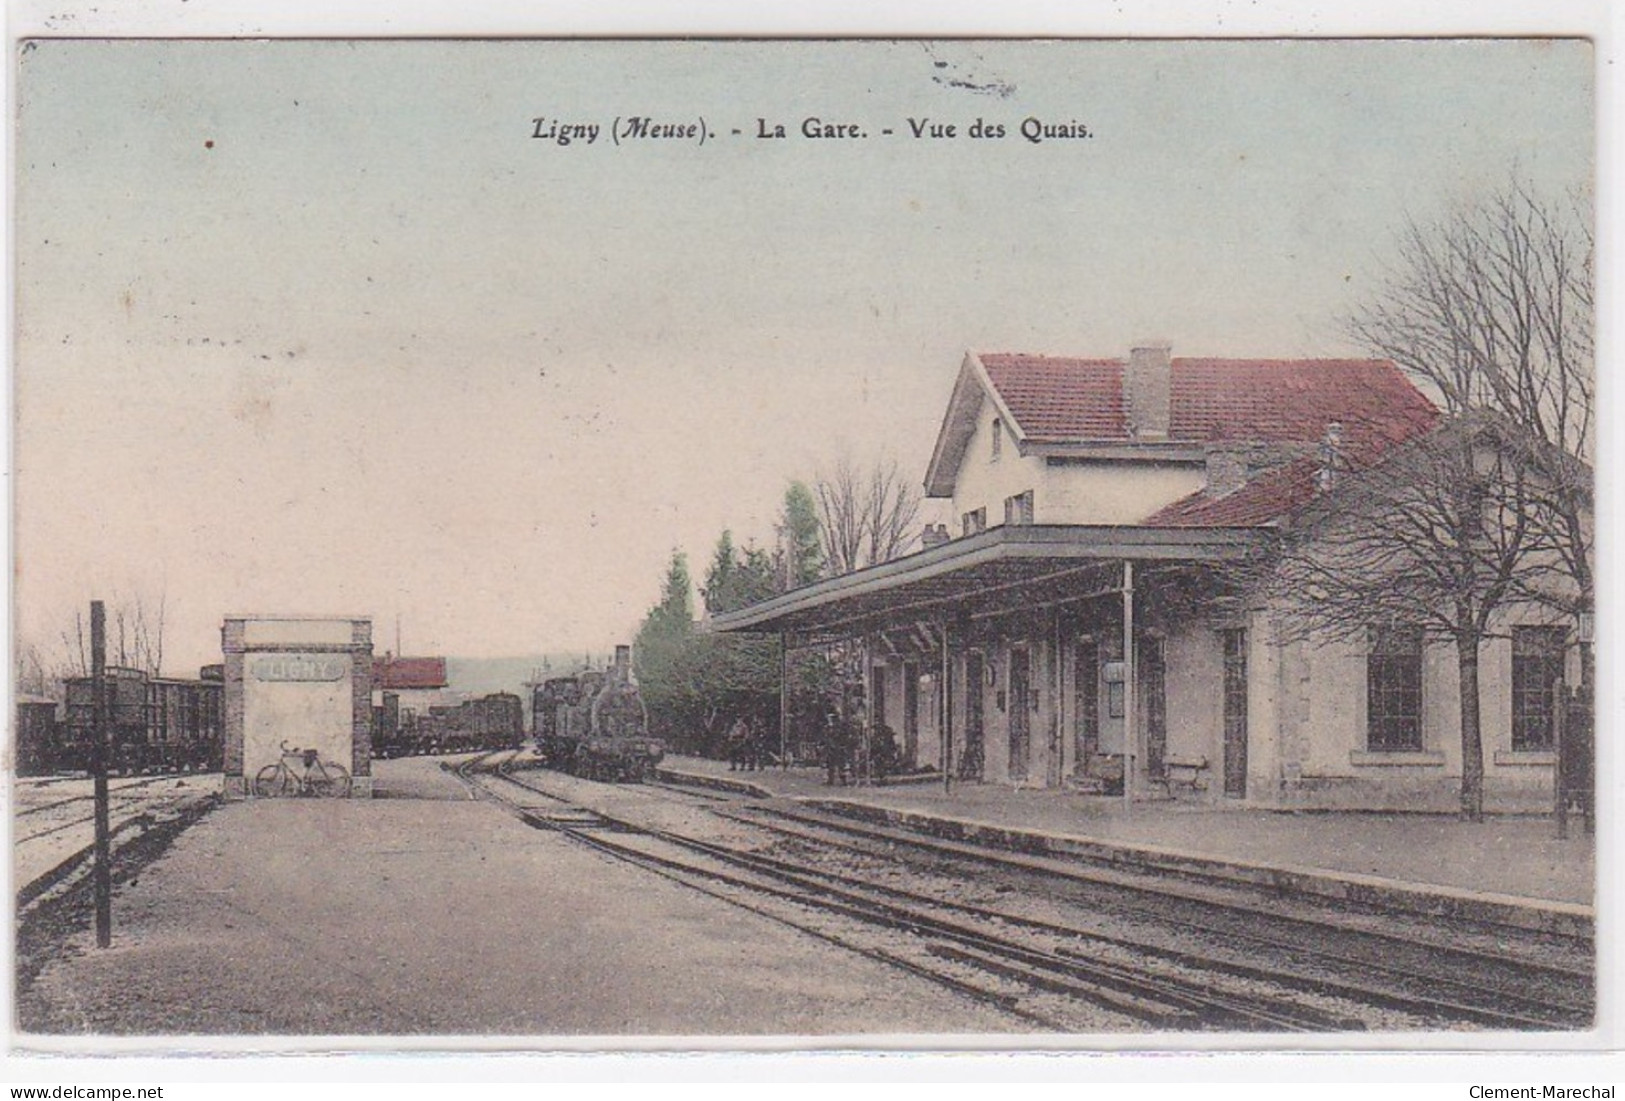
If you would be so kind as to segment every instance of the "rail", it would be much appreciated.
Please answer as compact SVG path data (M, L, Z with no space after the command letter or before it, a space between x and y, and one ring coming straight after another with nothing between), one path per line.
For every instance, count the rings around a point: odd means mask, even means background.
M1327 1011L1277 994L1258 995L1235 989L1215 990L1209 980L1154 974L1021 942L1034 935L1077 937L1077 931L1058 927L1042 928L990 911L976 911L866 880L743 852L594 812L589 826L571 817L541 814L496 791L468 768L459 773L537 828L555 830L613 857L683 880L699 879L726 893L741 892L823 912L892 932L905 931L926 957L958 970L969 969L1051 995L1061 995L1167 1029L1242 1028L1253 1030L1344 1031L1363 1027L1356 1016ZM495 771L501 778L561 805L572 801ZM983 989L981 996L1008 1009L1019 1006L1008 994ZM918 958L904 961L908 970L924 974L933 970ZM1052 1014L1038 1013L1051 1027L1064 1028L1066 1023ZM1183 963L1206 968L1210 961L1191 955ZM665 853L647 851L651 840L669 848ZM949 985L959 989L966 980L948 973ZM1000 925L1013 929L1010 936L993 930ZM1243 977L1254 980L1268 976L1257 972Z

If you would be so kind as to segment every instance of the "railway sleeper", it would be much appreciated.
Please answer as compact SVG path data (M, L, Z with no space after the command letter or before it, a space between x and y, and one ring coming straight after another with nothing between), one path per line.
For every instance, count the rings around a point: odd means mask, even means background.
M1490 993L1521 1008L1479 1006L1434 995L1425 997L1346 978L1319 977L1272 970L1258 965L1200 956L1194 953L1154 944L1100 936L1094 933L964 905L964 903L940 903L987 920L1007 922L1045 934L1075 937L1145 951L1180 965L1217 970L1242 979L1271 982L1297 990L1398 1010L1418 1016L1452 1021L1465 1020L1498 1027L1547 1029L1581 1027L1590 1020L1590 1006L1543 1000L1501 990ZM1095 962L1089 953L1063 945L1053 950L1060 956L1092 966ZM1430 980L1436 985L1447 986L1470 994L1476 991L1468 984L1442 976ZM1289 949L1290 956L1313 967L1324 963L1305 950ZM1341 1030L1362 1027L1358 1023L1327 1016L1324 1026ZM920 903L933 904L938 900L905 891L903 895Z
M1205 996L1185 990L1171 989L1172 982L1138 974L1118 966L1081 961L1073 962L1049 953L1011 943L1002 943L984 931L892 903L864 891L856 891L827 881L828 873L792 868L769 858L729 852L708 844L673 837L682 846L708 852L728 863L745 866L824 896L820 905L833 909L838 906L877 923L929 937L941 937L1051 973L1062 972L1094 989L1112 989L1127 997L1181 1004L1198 1021L1217 1015L1255 1028L1262 1024L1291 1030L1363 1031L1362 1021L1320 1013L1298 1005L1264 1006L1239 998Z
M1032 967L1045 974L1068 976L1072 980L1134 997L1181 1008L1206 1027L1228 1023L1254 1029L1263 1026L1296 1031L1362 1031L1366 1026L1357 1019L1325 1013L1295 1003L1204 991L1194 988L1190 981L1135 973L1115 965L1104 965L1067 951L1053 953L1023 946L989 941L988 950L1023 967ZM960 939L976 948L975 940Z
M1347 978L1311 977L1231 961L1205 958L1188 952L1139 943L1124 946L1149 952L1183 965L1212 968L1243 979L1267 981L1319 995L1345 998L1426 1018L1479 1023L1493 1027L1548 1030L1584 1027L1591 1019L1590 1005L1542 999L1507 991L1475 991L1471 985L1442 975L1433 982L1469 994L1491 993L1508 1003L1500 1006L1477 1005L1435 994L1426 997ZM990 920L1006 921L1040 932L1125 943L1111 938L1099 938L1090 933L953 903L944 903ZM1321 1021L1322 1027L1343 1031L1365 1027L1358 1022L1327 1016ZM1093 967L1091 957L1076 949L1061 946L1056 953ZM1316 965L1320 964L1308 950L1289 948L1290 955ZM931 903L926 897L910 895L915 901ZM1423 977L1413 974L1407 978L1417 982Z
M1363 1023L1319 1013L1296 1005L1260 1006L1229 996L1211 997L1112 966L1070 961L1052 954L991 938L985 933L821 880L826 874L791 868L778 861L736 852L693 839L635 827L597 815L589 831L565 823L573 812L562 810L554 817L515 807L527 825L567 833L624 860L684 876L699 876L930 940L945 937L952 943L924 944L925 951L1032 987L1071 997L1169 1029L1192 1031L1233 1023L1306 1031L1363 1029ZM601 830L645 836L692 851L785 884L779 887L726 872L702 869L686 862L586 836Z
M1058 975L985 951L953 944L933 944L926 948L931 955L963 964L1017 981L1035 989L1074 998L1167 1030L1195 1032L1206 1024L1199 1016L1183 1008L1130 993Z
M1145 990L1146 978L1091 960L1077 951L1061 948L1058 955L1011 947L997 949L1018 968L1071 969L1074 981L1098 989L1114 988L1118 997L1137 998L1183 1005L1190 1020L1207 1023L1220 1018L1255 1027L1334 1031L1364 1030L1366 1024L1356 1019L1324 1013L1295 1002L1264 1003L1244 995L1209 998L1197 992ZM754 854L738 853L691 839L666 835L665 840L823 895L825 908L842 910L850 916L926 936L947 934L961 944L978 945L976 931L864 893L829 882L829 873L790 865ZM1357 1001L1450 1020L1470 1020L1492 1025L1544 1029L1574 1027L1571 1007L1543 1007L1545 1012L1520 1014L1436 998L1426 1000L1360 984L1359 989L1338 989L1339 984L1292 975L1272 976L1260 968L1219 963L1220 971L1246 972L1243 977L1283 982L1287 986L1335 996L1353 996ZM643 833L650 832L599 818L582 827L565 810L536 823L541 828ZM844 900L845 906L831 906L831 895ZM1189 964L1188 954L1163 952L1158 955L1178 955ZM911 902L932 904L932 900L913 898Z
M1455 1023L1465 1021L1494 1028L1545 1031L1588 1027L1593 1013L1588 1006L1521 996L1503 991L1475 991L1472 987L1445 977L1411 976L1418 983L1426 981L1437 989L1454 988L1466 994L1494 994L1508 1003L1500 1007L1474 1003L1436 993L1421 995L1344 977L1322 977L1285 971L1270 972L1265 968L1222 960L1201 959L1184 953L1165 953L1166 957L1177 962L1209 967L1243 979L1269 981L1298 991L1348 1000L1421 1018ZM1308 952L1294 951L1289 954L1312 967L1320 965ZM1062 946L1057 954L1087 960L1085 953Z
M1046 1029L1064 1031L1064 1023L1022 1007L1019 996L992 990L922 965L902 954L869 945L858 945L840 936L741 899L734 891L754 892L799 905L810 905L809 900L783 889L746 880L729 873L708 872L671 859L597 839L578 831L563 831L575 839L603 853L645 869L713 897L719 898L870 958L888 964L972 998L996 1006L1009 1014ZM874 914L836 901L813 904L815 909L843 915L866 924L875 924ZM712 880L714 885L706 885L703 880Z
M1155 901L1171 898L1181 904L1217 904L1241 917L1284 922L1318 936L1324 927L1396 946L1403 950L1423 948L1444 958L1482 961L1491 955L1482 949L1463 949L1408 928L1404 934L1375 929L1357 921L1351 925L1335 916L1344 906L1316 907L1324 916L1281 913L1273 906L1246 900L1246 893L1229 901L1200 893L1188 894L1172 884L1158 885L1163 876L1140 877L1125 870L1088 869L1080 865L1068 868L1053 855L1043 857L1034 865L1027 856L996 853L982 846L942 840L884 826L862 825L857 827L824 814L809 814L800 808L777 806L749 808L755 813L776 816L806 825L931 851L940 849L950 854L1047 875L1057 875L1069 881L1142 894ZM1523 951L1509 957L1503 952L1496 955L1497 963L1507 958L1521 966L1588 981L1590 969L1579 970L1532 959ZM1128 913L1141 907L1135 906L1118 912Z
M567 810L544 812L521 810L519 814L525 823L539 829L562 831L625 832L622 826L589 811L583 812Z

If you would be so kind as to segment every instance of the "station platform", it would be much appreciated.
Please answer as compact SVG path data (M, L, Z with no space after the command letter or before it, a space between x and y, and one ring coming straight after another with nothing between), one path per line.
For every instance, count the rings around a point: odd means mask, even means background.
M377 762L377 799L259 799L220 803L114 894L112 948L96 949L88 912L68 930L42 930L40 943L23 942L13 1051L89 1053L216 1050L197 1038L233 1034L265 1051L353 1051L346 1040L300 1041L299 1037L433 1036L429 1048L602 1050L666 1036L653 1046L685 1050L699 1037L1008 1032L1011 1019L926 981L584 849L557 833L532 829L490 801L475 800L435 757Z
M1478 824L1440 815L1270 810L1196 800L1162 800L1125 804L1121 798L1060 790L958 782L945 794L940 781L828 787L821 769L799 767L732 772L727 762L668 755L661 771L682 782L734 786L761 794L826 802L847 813L923 832L1005 847L1261 883L1277 890L1364 900L1420 912L1453 913L1528 927L1574 932L1592 924L1595 892L1595 838L1583 834L1559 841L1549 816L1490 816Z

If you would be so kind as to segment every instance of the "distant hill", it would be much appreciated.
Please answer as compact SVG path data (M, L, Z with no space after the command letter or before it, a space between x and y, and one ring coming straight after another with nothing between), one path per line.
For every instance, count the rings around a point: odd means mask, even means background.
M471 696L480 696L497 692L512 692L519 695L529 704L526 682L542 677L565 675L580 670L588 653L580 651L493 658L447 658L447 674L450 691ZM604 668L613 655L602 653L591 653L594 668Z

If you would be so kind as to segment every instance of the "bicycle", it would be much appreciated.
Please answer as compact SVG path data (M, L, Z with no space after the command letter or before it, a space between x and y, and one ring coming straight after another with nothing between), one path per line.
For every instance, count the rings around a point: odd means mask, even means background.
M317 750L292 748L284 740L280 760L263 768L257 773L254 784L254 794L259 797L309 796L314 797L347 797L351 794L352 781L349 772L337 763L323 762Z

